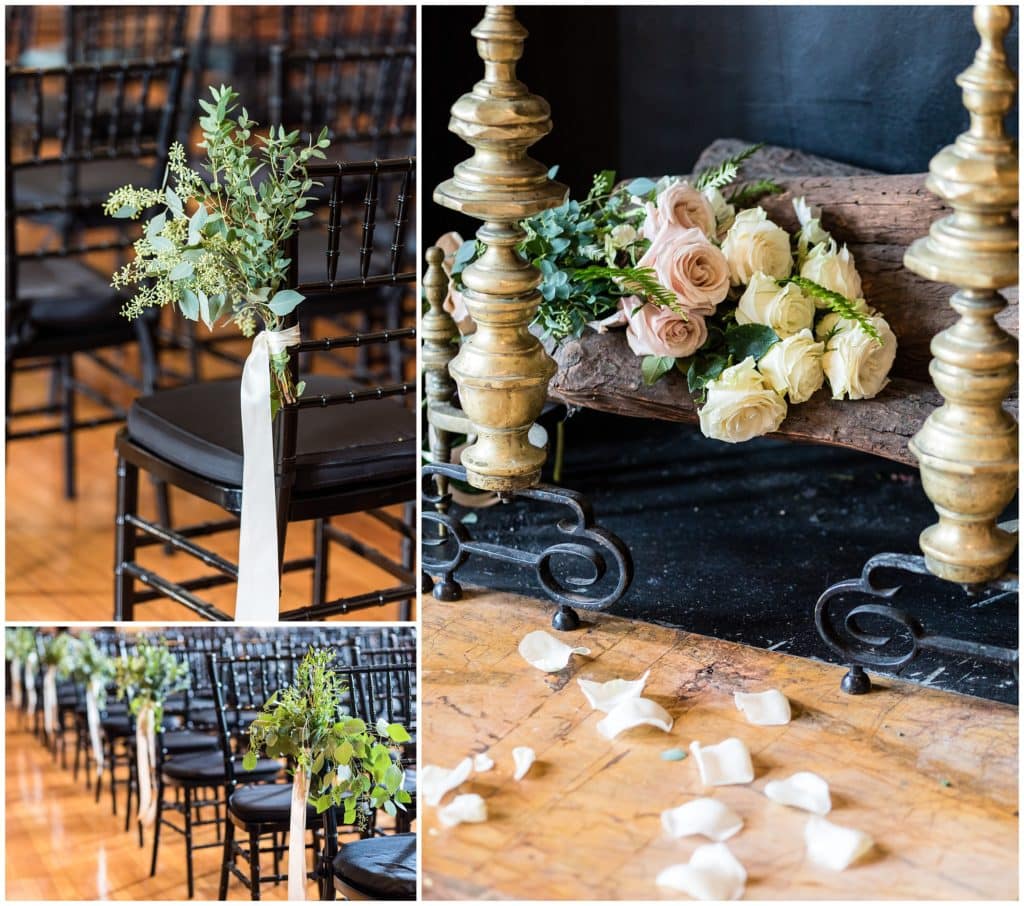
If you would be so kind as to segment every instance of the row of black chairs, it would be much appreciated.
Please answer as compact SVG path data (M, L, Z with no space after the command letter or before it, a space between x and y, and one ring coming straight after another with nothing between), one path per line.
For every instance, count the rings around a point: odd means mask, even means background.
M327 628L199 634L188 628L164 643L189 667L190 687L169 699L156 737L157 815L152 834L151 876L157 871L162 829L177 832L184 840L186 883L190 899L194 894L193 852L215 846L223 851L218 897L225 900L232 875L258 900L263 885L287 879L279 864L286 847L292 784L283 781L283 764L263 758L251 772L242 768L250 721L274 692L294 680L296 667L310 646L328 646L336 652L335 667L348 681L348 695L343 711L374 724L381 717L407 726L414 740L403 748L402 762L413 803L385 832L373 813L362 828L338 827L338 816L332 812L320 817L309 807L307 849L311 851L322 898L332 899L336 888L375 898L400 899L415 897L415 860L407 859L403 869L377 877L369 867L378 864L381 848L415 854L411 823L415 810L416 654L414 629ZM118 814L118 790L124 790L125 831L129 831L138 796L134 721L125 703L108 698L101 722L106 769L95 781L95 799L99 803L104 776L107 780L113 814ZM83 689L67 681L59 686L59 730L47 742L66 767L67 738L74 734L74 779L78 777L80 755L88 788L94 773ZM112 658L130 654L139 637L101 631L93 638ZM203 839L199 828L213 826L214 838ZM267 854L273 857L273 870L264 869ZM138 823L139 845L144 846L143 827ZM41 676L37 710L41 709Z

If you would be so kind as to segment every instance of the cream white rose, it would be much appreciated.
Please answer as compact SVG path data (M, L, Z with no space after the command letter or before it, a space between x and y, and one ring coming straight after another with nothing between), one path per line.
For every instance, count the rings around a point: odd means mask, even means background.
M617 249L623 249L633 244L638 239L638 232L635 227L629 224L624 223L616 226L610 231L610 235L613 247Z
M718 188L708 187L701 192L710 204L714 213L716 224L716 235L720 237L724 235L732 225L735 219L735 206L728 203Z
M761 207L744 210L737 215L722 244L722 250L729 262L732 285L746 285L755 273L760 272L779 279L790 276L792 268L792 256L790 248L790 237L786 231L768 219L766 212Z
M784 339L812 326L816 309L814 300L806 296L792 283L780 288L774 278L759 272L754 274L740 299L736 314L736 321L741 324L755 323L770 326L780 338Z
M757 369L753 357L747 357L744 361L725 369L719 378L708 383L706 401L699 414L701 431L707 437L731 443L739 443L777 430L787 415L787 406L784 398L768 385Z
M675 181L668 185L657 197L655 203L647 202L646 207L647 216L642 229L645 238L652 240L668 225L678 226L684 229L698 228L706 237L714 237L716 232L716 218L711 205L701 192L685 181Z
M897 349L896 336L881 314L873 313L869 319L882 340L881 344L862 329L856 321L841 318L837 313L831 313L818 322L817 333L819 339L827 339L822 364L832 390L833 399L868 399L877 395L888 384L888 376L894 361Z
M851 300L859 299L862 295L862 284L851 253L845 245L839 251L834 239L816 246L810 251L801 267L800 275L818 284ZM824 302L820 307L826 307Z
M787 394L791 404L799 404L809 399L824 384L823 356L825 343L815 340L810 328L805 329L773 345L757 364L758 370L772 388L778 392Z

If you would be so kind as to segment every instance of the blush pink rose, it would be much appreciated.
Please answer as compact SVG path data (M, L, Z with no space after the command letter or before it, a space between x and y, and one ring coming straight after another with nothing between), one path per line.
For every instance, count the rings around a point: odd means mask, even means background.
M646 202L647 217L643 226L643 236L651 241L668 225L678 226L684 229L698 228L705 236L713 236L716 232L716 219L713 207L701 192L684 181L670 184L657 198L655 203Z
M653 268L660 284L676 294L683 309L690 313L712 315L717 305L726 298L730 287L730 273L728 261L720 249L713 245L698 228L685 229L667 224L653 240L651 245L636 266Z
M627 341L635 356L657 355L683 358L694 354L707 340L707 330L704 319L700 314L693 313L684 318L672 310L648 303L641 305L637 297L628 297L619 300L620 310L627 315Z

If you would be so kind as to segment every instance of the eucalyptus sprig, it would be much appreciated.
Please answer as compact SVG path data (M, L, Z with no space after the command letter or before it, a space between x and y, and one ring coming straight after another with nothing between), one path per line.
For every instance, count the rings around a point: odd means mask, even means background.
M838 314L844 319L856 322L861 329L875 340L879 346L885 345L883 339L867 313L853 301L840 294L830 290L813 281L801 276L793 276L777 281L780 286L791 284L796 286L805 294L826 303L829 309Z
M144 639L139 643L135 653L123 656L115 662L115 678L118 700L128 699L130 712L137 716L145 706L152 706L156 727L161 725L164 704L170 696L189 687L189 672L187 663L174 657L163 639L158 639L154 642Z
M102 696L104 696L107 684L115 678L115 660L104 653L90 633L82 632L79 636L73 652L70 674L75 681L87 685L94 683Z
M397 746L412 739L402 724L381 721L371 728L360 718L345 713L346 680L333 666L335 655L332 649L310 649L297 669L294 684L276 692L249 727L249 748L242 763L249 770L255 767L261 751L269 758L293 758L298 770L309 772L311 778L310 801L320 814L332 805L343 807L345 824L365 823L370 809L382 808L392 816L412 802L410 794L403 789L404 772L396 762Z

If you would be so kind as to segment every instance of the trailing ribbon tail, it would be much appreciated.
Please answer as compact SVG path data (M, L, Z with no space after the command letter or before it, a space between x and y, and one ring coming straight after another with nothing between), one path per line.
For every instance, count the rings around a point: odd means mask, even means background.
M305 839L307 802L310 782L309 774L299 767L293 778L292 795L291 801L288 852L288 900L306 900L306 862Z
M256 336L243 368L240 393L243 451L242 503L239 539L239 572L236 596L235 621L241 623L276 622L279 617L280 593L278 567L277 513L271 409L270 361L274 354L299 343L301 330L297 325L282 331L263 331Z

